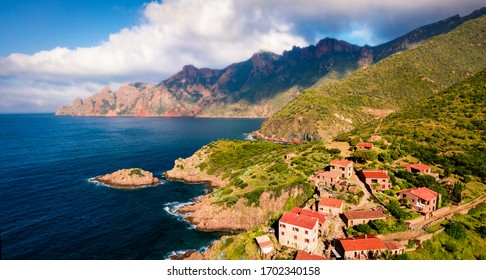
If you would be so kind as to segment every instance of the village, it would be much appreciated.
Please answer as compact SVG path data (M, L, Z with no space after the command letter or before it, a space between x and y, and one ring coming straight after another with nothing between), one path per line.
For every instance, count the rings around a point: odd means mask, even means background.
M315 196L302 207L296 207L282 215L276 224L268 229L268 233L255 238L261 259L278 259L285 258L289 251L293 253L293 260L349 260L390 259L409 250L421 249L421 242L433 236L424 231L427 227L451 217L453 212L450 207L441 207L441 194L424 186L415 186L411 188L401 189L393 186L389 170L374 170L358 169L356 164L349 158L335 158L329 165L317 170L309 178L311 185L315 187ZM440 179L438 173L432 172L432 167L421 163L410 163L402 162L394 171L408 172L412 176L429 175L442 184L452 185L453 181L448 178ZM374 149L373 141L382 139L375 135L366 142L361 141L354 147L354 151ZM285 156L287 163L298 154L292 153ZM397 213L408 213L406 219L401 218Z

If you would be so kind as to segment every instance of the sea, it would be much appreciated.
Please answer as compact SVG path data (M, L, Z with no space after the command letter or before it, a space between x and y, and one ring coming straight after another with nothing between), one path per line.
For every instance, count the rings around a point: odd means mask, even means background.
M1 242L0 251L2 259L41 260L129 260L166 259L189 250L203 250L224 233L218 232L204 232L196 229L174 211L209 191L205 184L189 184L165 179L162 174L173 167L175 159L188 157L204 145L219 139L245 139L247 133L258 129L263 119L153 118L115 117L61 117L50 114L14 114L0 116L0 215ZM91 178L121 169L134 167L141 168L152 172L163 181L159 186L134 189L115 189L101 184L90 182Z

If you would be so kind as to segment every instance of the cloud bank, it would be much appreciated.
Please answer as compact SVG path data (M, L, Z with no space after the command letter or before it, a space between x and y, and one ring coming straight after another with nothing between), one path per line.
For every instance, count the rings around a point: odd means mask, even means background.
M28 55L15 53L0 59L0 112L13 112L54 111L58 105L69 104L77 96L85 97L97 92L106 84L115 89L122 83L139 81L158 82L179 71L183 65L192 64L198 67L222 68L231 63L247 59L255 52L262 49L279 53L294 46L306 46L326 37L333 37L357 43L374 45L393 39L417 27L457 14L465 15L481 7L482 0L422 0L396 1L380 0L362 1L340 0L307 0L303 1L277 0L168 0L161 2L146 3L141 11L140 24L120 30L95 47L70 49L61 47Z

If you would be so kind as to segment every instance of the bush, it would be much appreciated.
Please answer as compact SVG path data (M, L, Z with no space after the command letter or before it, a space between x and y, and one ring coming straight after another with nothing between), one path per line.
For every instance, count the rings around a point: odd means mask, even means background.
M371 225L365 224L362 224L354 226L354 228L355 230L365 234L369 234L373 232L373 229L369 226Z
M466 237L466 229L464 225L462 223L458 222L452 222L448 224L447 224L445 228L445 232L450 236L455 239L460 240L464 240Z

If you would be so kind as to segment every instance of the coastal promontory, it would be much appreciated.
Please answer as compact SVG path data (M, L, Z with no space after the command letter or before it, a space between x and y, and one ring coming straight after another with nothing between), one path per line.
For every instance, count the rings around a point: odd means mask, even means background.
M138 168L131 168L129 169L122 169L112 173L96 177L93 181L99 182L110 186L116 188L130 188L146 186L154 186L160 183L160 181L158 178L154 177L152 173Z

